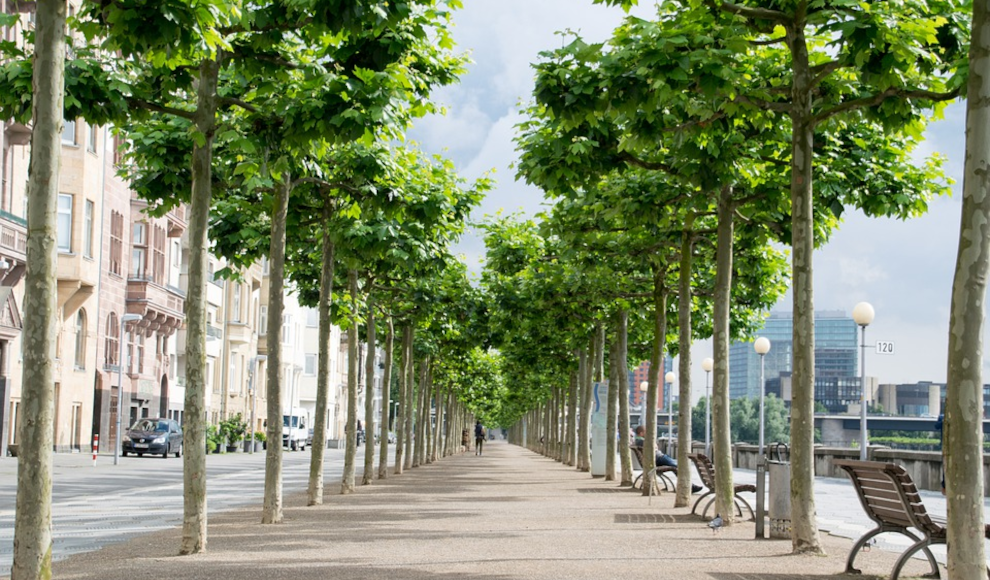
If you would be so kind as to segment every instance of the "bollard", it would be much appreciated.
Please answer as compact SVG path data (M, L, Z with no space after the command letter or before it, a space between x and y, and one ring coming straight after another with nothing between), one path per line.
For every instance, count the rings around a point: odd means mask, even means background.
M769 489L770 493L768 514L770 526L769 533L771 539L789 539L791 535L790 486L790 461L784 461L784 454L789 460L789 451L787 446L783 444L778 444L773 448L777 460L769 462Z
M756 480L755 539L765 539L765 535L764 528L766 512L765 507L766 479L766 471L767 467L766 458L763 454L757 457Z
M92 456L93 464L95 467L97 458L99 446L99 434L94 434L92 448Z

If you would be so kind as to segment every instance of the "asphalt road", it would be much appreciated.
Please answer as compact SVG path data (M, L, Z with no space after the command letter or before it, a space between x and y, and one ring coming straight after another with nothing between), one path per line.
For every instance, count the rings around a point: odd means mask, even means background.
M183 506L182 459L145 456L120 458L120 464L114 467L112 456L100 455L94 465L91 454L55 454L53 478L53 558L58 560L80 552L92 551L109 544L126 540L140 534L181 525ZM208 454L207 459L207 503L210 514L256 504L260 513L264 487L265 453ZM0 576L9 576L13 549L17 459L3 456L0 460ZM287 496L306 491L311 453L308 448L305 452L283 452L283 494ZM326 449L324 478L328 484L339 480L342 472L343 450ZM358 460L363 461L364 446L360 446Z

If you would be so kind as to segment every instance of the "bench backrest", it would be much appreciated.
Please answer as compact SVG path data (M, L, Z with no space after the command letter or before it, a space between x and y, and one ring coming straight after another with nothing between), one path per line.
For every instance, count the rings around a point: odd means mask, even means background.
M871 461L838 460L833 463L848 473L853 483L865 511L870 518L879 524L883 524L907 527L914 527L928 534L940 534L943 530L942 526L934 523L927 513L917 489L907 471L898 464Z
M715 490L715 472L714 467L710 459L704 454L698 453L696 454L689 454L688 456L694 464L703 484L710 490Z
M635 445L631 445L630 448L639 464L642 469L645 469L644 465L645 465L643 458L643 448Z

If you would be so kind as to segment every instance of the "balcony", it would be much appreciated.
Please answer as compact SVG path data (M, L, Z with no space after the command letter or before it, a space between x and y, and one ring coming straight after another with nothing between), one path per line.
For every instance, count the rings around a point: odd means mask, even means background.
M207 332L207 340L221 340L223 337L223 331L221 328L213 326L208 324L206 328Z
M253 337L253 328L244 322L229 322L227 325L227 337L230 342L235 343L250 343Z
M180 237L187 228L186 209L186 205L179 205L174 208L166 215L167 223L167 233L168 237Z
M170 286L165 286L145 278L129 278L127 285L127 312L143 315L145 319L141 326L148 331L157 331L168 336L181 326L184 320L184 294Z

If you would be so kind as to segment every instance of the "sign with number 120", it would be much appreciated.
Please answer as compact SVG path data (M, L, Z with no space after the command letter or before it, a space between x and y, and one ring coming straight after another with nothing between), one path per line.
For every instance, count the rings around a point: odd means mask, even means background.
M883 354L887 355L894 354L894 343L890 341L878 341L876 344L876 354Z

